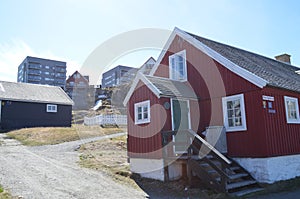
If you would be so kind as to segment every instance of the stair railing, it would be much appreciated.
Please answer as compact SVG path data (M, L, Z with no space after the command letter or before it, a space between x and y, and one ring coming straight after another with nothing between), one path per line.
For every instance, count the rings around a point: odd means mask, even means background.
M216 149L209 143L204 139L197 134L197 133L190 129L186 131L189 132L192 136L198 140L204 145L201 146L207 147L209 149L208 153L210 152L214 154L214 156L219 157L216 159L222 160L222 162L223 162L230 165L232 162ZM200 158L201 156L202 155L208 155L206 154L200 154Z

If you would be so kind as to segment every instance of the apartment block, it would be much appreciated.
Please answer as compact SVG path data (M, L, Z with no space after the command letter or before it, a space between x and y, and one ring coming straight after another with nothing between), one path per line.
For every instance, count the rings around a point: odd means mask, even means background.
M138 69L126 66L118 65L112 69L102 74L102 88L112 87L116 86L120 84L126 83L132 80L134 77Z
M17 81L20 82L36 84L50 85L62 87L64 89L65 89L66 81L66 62L47 59L28 56L27 56L21 64L19 65L18 70L18 77Z

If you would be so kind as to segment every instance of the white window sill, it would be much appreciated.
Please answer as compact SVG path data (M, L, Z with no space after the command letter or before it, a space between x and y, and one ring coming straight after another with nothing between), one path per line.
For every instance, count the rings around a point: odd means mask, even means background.
M300 124L300 120L288 120L287 123L290 124Z
M150 123L150 120L146 120L148 121L138 121L134 123L138 125L139 124L145 124Z
M226 127L226 132L232 132L241 131L245 131L248 129L245 127Z

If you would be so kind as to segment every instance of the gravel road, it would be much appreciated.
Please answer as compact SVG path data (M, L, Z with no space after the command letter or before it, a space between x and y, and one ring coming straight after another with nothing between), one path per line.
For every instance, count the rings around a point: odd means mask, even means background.
M81 144L96 140L123 135L122 133L112 135L99 137L90 139L86 139L54 145L30 147L24 146L14 139L5 139L5 134L0 134L0 183L15 196L26 199L42 199L49 199L53 198L58 199L62 198L65 199L74 198L78 199L107 198L145 198L146 196L144 192L125 185L119 184L104 173L97 171L81 168L76 164L79 159L79 155L76 149Z

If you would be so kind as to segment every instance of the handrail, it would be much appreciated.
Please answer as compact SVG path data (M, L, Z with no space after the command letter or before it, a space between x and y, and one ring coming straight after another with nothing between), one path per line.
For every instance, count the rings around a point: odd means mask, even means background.
M196 133L192 130L190 129L186 130L201 142L207 147L215 154L219 157L225 162L228 164L231 164L232 162L222 154L210 144L205 140L202 138Z

